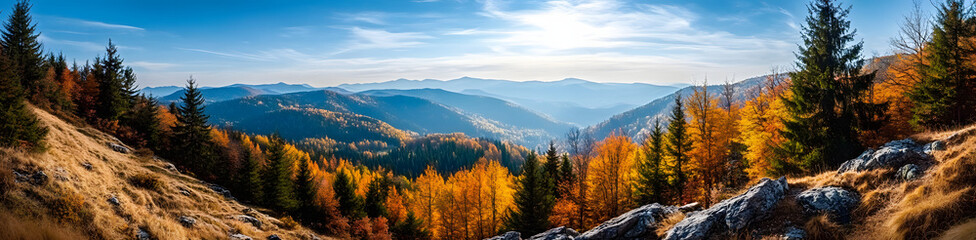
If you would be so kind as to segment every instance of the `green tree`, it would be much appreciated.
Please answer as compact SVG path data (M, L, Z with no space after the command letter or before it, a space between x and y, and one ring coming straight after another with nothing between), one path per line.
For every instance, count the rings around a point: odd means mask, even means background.
M973 80L976 70L970 62L974 51L971 41L974 36L974 20L970 6L966 6L965 0L948 0L940 5L933 29L931 41L925 46L924 63L921 67L922 78L907 95L913 104L911 121L913 125L929 128L946 127L954 127L972 122L976 112L976 98Z
M26 97L32 98L46 90L39 84L45 73L42 68L43 61L42 52L42 45L37 39L40 34L36 32L36 24L32 22L32 18L29 13L32 6L27 0L21 0L16 3L7 22L4 23L4 29L2 33L2 44L4 53L10 62L12 73L9 77L16 79L19 83L21 90L26 92Z
M117 47L110 39L106 50L106 54L105 58L96 58L93 67L93 75L98 82L98 103L96 107L96 115L100 118L110 121L117 120L132 106L135 100L135 76L132 69L123 65L123 60L117 53Z
M545 177L547 181L547 191L556 198L559 198L558 185L560 177L559 175L560 173L559 168L560 160L554 142L550 141L549 146L545 154L546 161L543 165Z
M214 168L216 155L214 149L212 137L210 134L210 127L207 123L208 117L204 112L204 99L198 88L196 87L194 79L190 78L187 82L185 93L181 99L182 105L177 108L176 116L177 121L173 129L174 133L171 142L174 143L175 151L170 154L182 165L189 166L197 175L207 179L214 179L211 173Z
M42 141L48 131L47 127L41 126L36 116L27 108L24 94L20 87L20 83L13 76L11 65L5 54L0 54L0 146L7 147L25 144L34 146L43 145Z
M682 203L684 199L684 189L688 178L684 170L684 165L689 159L688 155L692 148L692 144L690 136L688 135L687 122L683 105L683 97L679 94L675 96L675 103L669 120L668 129L666 151L671 160L671 171L672 175L669 182L675 194L677 203Z
M254 152L251 147L245 146L242 152L244 161L245 161L237 177L237 184L240 190L238 191L241 198L255 202L259 202L263 197L263 190L262 171L263 173L262 160L260 157L260 153Z
M524 235L529 236L545 231L549 228L549 217L554 203L554 199L547 189L549 182L546 178L544 169L540 169L538 158L534 152L528 155L522 167L521 175L516 186L515 199L515 207L509 210L505 222L506 229L517 231Z
M339 203L339 208L343 216L345 216L351 219L358 219L366 216L362 208L363 202L362 198L355 194L355 187L350 178L343 170L336 173L333 183L333 189L335 196Z
M299 164L298 171L296 175L295 186L295 193L298 203L296 214L304 219L308 219L313 217L305 214L307 213L314 213L314 209L315 185L310 164L309 163L310 160L302 159Z
M160 120L158 115L159 103L155 98L151 97L139 96L130 116L129 125L140 135L141 139L145 141L143 146L157 152L162 151Z
M394 225L390 230L393 236L393 239L402 240L418 240L431 239L431 233L425 229L424 229L422 220L417 219L413 212L408 212L406 219L405 219L394 224Z
M559 158L561 159L560 164L558 187L563 186L569 186L575 181L576 177L573 171L572 163L570 161L568 155L564 154ZM570 189L565 189L568 190Z
M643 156L638 163L637 170L637 180L635 184L636 195L638 204L643 205L655 203L667 204L664 197L666 188L667 177L662 168L663 158L663 140L664 134L659 121L656 121L651 131L648 135L642 147Z
M807 6L810 14L807 18L802 37L804 43L800 48L797 64L797 71L790 73L792 83L788 90L792 93L783 99L789 117L784 121L785 129L783 135L787 139L785 146L792 151L781 157L788 158L802 170L808 170L818 167L834 166L857 155L863 148L857 137L861 131L872 130L878 128L878 119L882 118L886 105L871 103L869 93L875 73L860 74L862 62L861 58L862 42L853 43L855 31L850 28L850 21L846 19L850 8L843 8L832 0L817 0Z
M284 140L275 133L270 138L270 144L266 153L267 159L267 164L262 179L264 183L264 193L265 204L278 211L289 211L293 210L298 206L295 197L293 181L291 177L293 173L293 159L286 155L285 144Z
M387 216L387 211L384 203L389 195L389 191L392 184L391 180L384 176L383 177L379 177L370 182L368 186L365 201L365 208L367 216L371 218L374 218L382 216Z

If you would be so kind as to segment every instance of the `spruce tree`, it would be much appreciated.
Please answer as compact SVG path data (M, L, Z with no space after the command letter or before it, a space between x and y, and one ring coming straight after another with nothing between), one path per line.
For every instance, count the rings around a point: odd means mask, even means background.
M688 178L684 172L685 164L689 159L688 155L692 148L692 143L687 131L687 121L685 117L685 111L683 105L683 100L680 94L675 96L675 103L669 120L668 129L666 151L672 162L670 173L674 174L670 179L670 184L675 194L675 202L679 204L683 203L684 197L684 189Z
M307 214L314 212L314 206L315 186L313 181L312 170L308 160L300 160L298 171L296 175L295 186L295 194L298 202L297 215L304 219L308 219L313 216Z
M196 87L194 79L190 78L187 83L184 95L181 99L182 105L177 108L178 110L176 114L177 122L173 128L174 134L171 141L175 146L175 152L171 153L178 162L183 165L188 166L198 175L206 179L213 179L212 173L216 156L210 131L210 127L207 123L208 117L204 112L204 99L198 88Z
M21 0L16 3L7 22L4 23L4 29L2 33L2 44L4 53L10 62L12 71L11 77L19 81L20 89L25 92L27 98L32 98L46 90L39 84L45 73L42 68L43 60L41 43L37 39L40 34L36 32L36 24L32 22L32 18L29 13L32 6L27 0Z
M384 203L389 195L389 191L392 183L387 177L383 176L371 181L367 188L364 208L368 217L373 218L384 216L388 214Z
M406 219L405 219L394 224L394 225L390 230L393 236L393 239L404 240L418 240L431 239L431 233L427 230L423 228L423 223L421 219L416 218L413 212L408 212Z
M109 41L105 58L96 58L93 68L93 75L98 82L98 102L96 108L96 116L102 119L109 121L118 120L133 104L135 97L135 77L131 69L123 65L123 59L117 53L117 48L110 39Z
M145 141L143 146L157 152L161 151L161 137L160 120L158 115L159 103L155 98L150 97L141 96L137 98L137 102L130 116L129 124L140 136Z
M550 141L549 146L545 154L546 161L543 165L545 176L546 181L547 179L547 189L555 198L559 198L558 188L559 172L559 165L560 161L554 142Z
M509 210L505 220L505 225L507 229L519 232L523 235L527 236L531 236L549 229L549 217L554 203L554 199L547 188L548 181L546 179L544 169L540 169L538 158L534 152L527 156L521 170L521 176L518 180L514 199L515 207Z
M662 155L663 149L662 147L664 134L659 121L655 121L655 123L643 146L643 157L637 167L637 180L635 186L637 201L640 205L655 203L668 204L664 201L665 189L667 180L662 167L663 159Z
M48 131L47 127L41 126L36 116L28 109L26 105L24 92L21 90L19 81L12 77L13 73L10 62L2 51L0 51L0 147L8 147L20 145L39 146L43 144L42 141Z
M568 186L575 181L576 177L573 171L572 163L570 161L568 155L564 154L559 158L561 159L560 163L559 178L558 184L561 186Z
M783 135L787 140L785 145L793 149L792 153L793 163L799 164L800 168L808 170L817 167L835 166L855 156L863 149L857 137L861 131L876 129L886 105L870 103L869 91L873 83L874 73L860 74L862 63L861 56L862 42L853 43L855 31L850 28L850 21L846 19L850 9L845 9L831 0L817 0L807 6L810 14L807 18L802 37L804 42L798 54L797 71L790 74L792 82L789 88L790 94L783 98L789 117L784 121L785 129Z
M962 0L948 0L940 5L933 29L931 42L926 45L924 57L925 64L921 66L922 78L907 95L913 102L911 123L915 125L928 128L949 127L958 126L972 122L976 112L976 86L973 82L976 70L969 62L971 57L975 53L970 40L976 35L973 16L969 6Z
M343 216L345 216L350 219L358 219L366 216L362 209L363 201L361 198L355 194L355 187L351 181L350 177L345 172L340 170L336 174L333 183L333 189L336 199L339 204L339 208Z
M270 138L270 144L267 151L267 166L262 177L264 184L264 193L265 204L278 211L289 211L293 210L298 206L295 197L293 181L291 177L293 173L293 160L286 155L285 144L284 140L275 133Z
M263 185L262 176L263 169L261 159L258 153L254 152L250 147L245 146L242 152L244 161L245 161L238 175L238 185L240 190L238 191L241 198L255 202L260 202L263 198Z

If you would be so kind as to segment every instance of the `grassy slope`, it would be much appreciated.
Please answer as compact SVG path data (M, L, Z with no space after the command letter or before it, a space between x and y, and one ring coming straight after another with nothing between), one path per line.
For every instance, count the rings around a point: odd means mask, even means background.
M44 111L33 109L44 124L50 128L46 141L48 148L43 153L24 153L9 149L0 149L0 170L7 190L0 192L0 219L4 219L0 229L20 229L24 226L36 226L36 229L24 229L20 232L0 232L1 239L18 239L26 235L36 235L22 239L75 239L72 234L83 234L95 239L133 239L139 228L149 232L157 239L226 239L232 233L242 233L260 240L274 233L286 239L310 239L310 231L300 227L289 231L280 226L280 221L252 210L252 214L264 223L261 229L229 217L242 214L247 207L227 199L211 190L203 182L183 174L171 172L164 167L166 162L148 157L118 153L105 146L110 142L118 142L115 138L90 128L73 126ZM36 185L25 182L12 182L13 174L9 169L25 172L44 171L50 178L46 184ZM157 191L131 185L129 180L135 175L154 176L162 183ZM184 227L177 221L181 215L196 218L196 225L191 228ZM122 203L116 207L107 201L113 195ZM64 202L74 202L75 207L63 208ZM189 197L180 193L181 188L190 191ZM91 171L83 167L83 163L92 164ZM41 233L56 237L40 237ZM67 237L57 237L60 233Z

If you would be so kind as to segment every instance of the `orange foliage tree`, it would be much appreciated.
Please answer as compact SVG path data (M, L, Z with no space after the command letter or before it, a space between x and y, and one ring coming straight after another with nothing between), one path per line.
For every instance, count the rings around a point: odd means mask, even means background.
M748 163L746 171L750 178L757 178L767 176L773 172L772 163L775 157L774 148L782 144L786 139L780 134L785 128L783 121L787 114L782 101L788 81L785 75L774 70L759 87L753 90L751 99L746 102L740 112L740 117L738 121L739 141L746 145L744 157Z
M633 184L635 176L634 159L637 147L629 137L613 133L596 145L596 156L589 164L587 180L591 190L589 194L591 206L594 210L594 221L601 222L621 214L633 204L633 192L630 188Z

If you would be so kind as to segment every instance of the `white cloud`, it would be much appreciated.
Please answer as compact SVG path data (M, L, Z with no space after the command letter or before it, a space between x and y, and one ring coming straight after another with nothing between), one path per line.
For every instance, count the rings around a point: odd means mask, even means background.
M166 70L175 67L179 66L178 64L158 62L139 61L135 61L133 62L128 62L125 64L138 68L142 68L147 70L154 71Z
M335 53L336 54L355 50L374 49L395 49L412 47L425 44L426 43L419 40L432 39L432 37L423 33L415 32L392 32L376 29L366 29L358 27L354 27L349 30L352 35L352 39L349 43L349 46Z
M84 20L80 19L66 18L60 18L66 22L84 26L97 28L112 29L118 30L139 31L145 31L144 28L127 25L106 23L104 22Z
M40 34L38 38L39 41L44 44L63 45L73 46L82 49L89 51L97 51L104 50L105 46L92 42L57 39L51 38L44 34Z
M242 59L246 60L265 61L269 61L273 60L269 56L263 55L250 54L233 52L234 53L228 52L224 52L208 50L191 48L175 48L181 50L208 54L226 57Z

